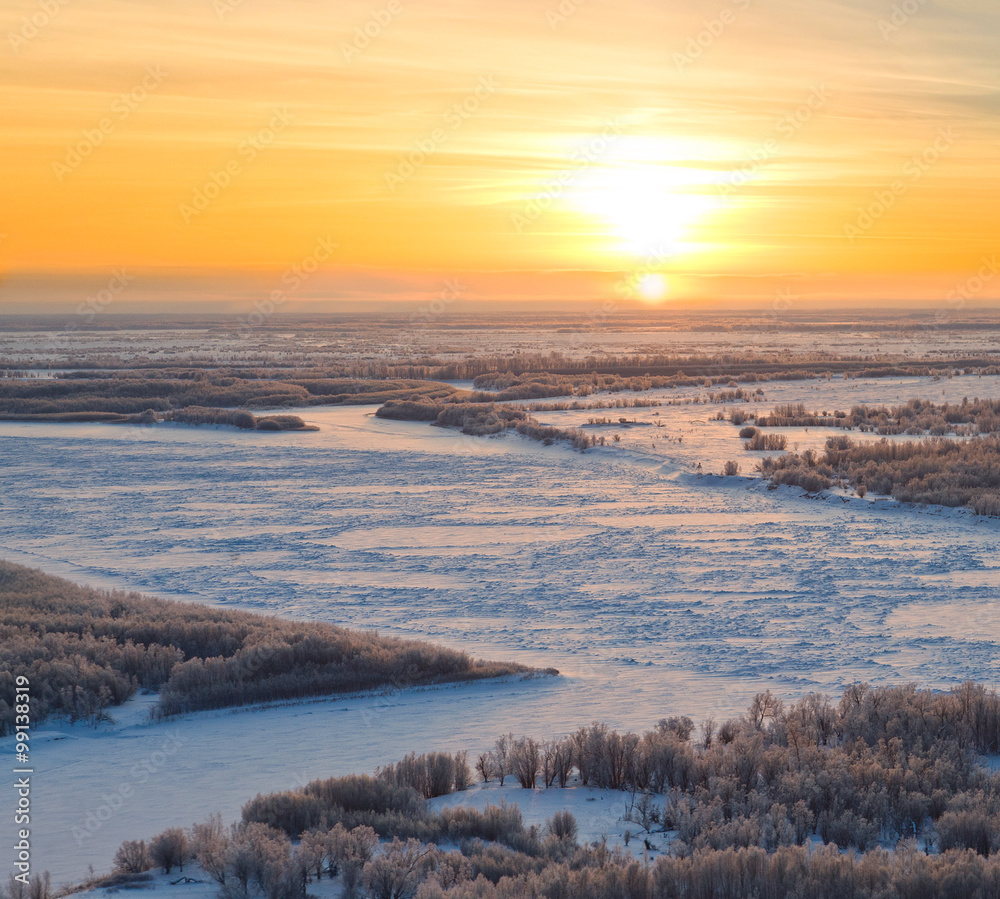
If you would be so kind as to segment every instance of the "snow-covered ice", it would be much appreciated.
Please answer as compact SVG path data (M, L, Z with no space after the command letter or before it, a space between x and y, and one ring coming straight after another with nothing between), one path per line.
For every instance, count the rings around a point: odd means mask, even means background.
M128 714L108 733L50 723L36 746L36 864L62 881L83 877L87 864L106 870L119 842L220 811L234 819L245 798L319 776L369 770L412 751L483 749L503 730L548 738L598 719L618 728L644 729L668 713L720 718L743 711L754 693L769 688L788 697L862 680L946 686L968 679L997 682L998 522L849 496L802 497L802 490L772 490L750 478L699 477L733 458L750 468L732 424L708 420L717 406L666 406L619 413L665 426L624 429L622 443L582 454L517 438L474 439L423 424L377 420L369 407L300 410L317 432L269 434L210 428L0 423L0 556L79 581L429 639L483 656L557 667L565 676L309 703L264 711L206 714L148 727ZM997 395L996 379L765 383L762 406L801 400L811 408L845 408L856 402ZM183 747L136 788L128 805L78 843L73 830L95 809L176 731ZM620 410L538 414L546 422L568 426ZM646 447L654 430L685 438ZM812 428L795 441L822 444L825 435Z

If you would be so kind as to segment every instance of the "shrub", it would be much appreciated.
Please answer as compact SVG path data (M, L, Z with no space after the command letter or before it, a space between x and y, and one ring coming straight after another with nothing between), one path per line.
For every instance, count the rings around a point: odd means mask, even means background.
M541 757L538 744L532 739L527 737L522 737L511 745L510 754L510 764L512 772L522 788L534 790L541 762Z
M399 786L410 786L426 799L468 789L470 774L466 760L467 754L463 752L453 755L442 753L433 753L422 755L411 754L398 763L388 765L378 771L377 776Z
M1000 511L1000 437L990 436L958 441L945 438L930 438L904 443L891 442L887 440L855 442L842 438L829 438L823 457L810 459L806 454L764 459L761 465L762 473L774 483L796 484L810 491L827 488L834 478L850 485L863 496L868 492L890 495L901 502L930 503L954 507L967 507L978 514L995 514Z
M563 840L575 843L578 831L578 826L575 818L569 810L564 810L553 815L546 825L547 831L554 837L559 840Z
M758 694L745 715L722 724L718 738L692 745L693 721L668 717L644 734L619 733L597 723L578 730L570 739L551 742L546 752L569 746L584 781L634 793L627 815L651 834L676 830L671 852L647 864L605 845L575 847L576 821L565 811L548 820L543 841L535 828L526 829L517 806L487 806L483 812L461 806L430 814L420 793L385 778L348 777L313 782L297 793L322 799L336 824L307 831L293 856L286 836L258 821L247 822L229 837L223 888L227 899L246 899L251 892L267 899L291 899L302 892L305 876L340 873L343 894L389 895L383 889L429 897L507 899L518 896L775 896L848 896L865 899L935 896L987 898L1000 882L998 849L1000 776L980 769L971 751L992 752L1000 745L1000 695L971 682L946 693L917 690L913 685L882 688L852 683L837 703L815 693L787 705L769 692ZM496 752L515 767L530 741L499 739ZM222 833L220 820L192 828L191 846L209 844ZM925 856L906 843L918 832L942 853ZM808 845L815 828L823 840L865 855ZM403 770L420 772L425 757L409 756ZM461 853L439 851L433 843L460 842ZM348 824L350 818L373 820L371 825ZM878 843L896 844L891 853L878 849Z
M132 840L123 842L117 851L114 860L115 870L122 873L137 874L146 871L154 865L154 861L150 857L145 841L136 841Z
M765 434L758 431L751 439L744 443L744 448L749 451L780 451L785 449L787 445L787 438L782 434Z
M189 857L189 847L185 832L180 828L171 828L154 838L149 846L149 855L154 864L162 868L165 874L169 874L175 865L183 872L183 864Z
M221 815L215 813L206 822L192 826L190 839L192 855L201 867L210 877L221 885L225 885L227 864L231 843L230 835L223 826Z
M415 400L389 400L376 411L376 416L380 418L411 421L436 421L443 408L443 404L434 400L423 398Z

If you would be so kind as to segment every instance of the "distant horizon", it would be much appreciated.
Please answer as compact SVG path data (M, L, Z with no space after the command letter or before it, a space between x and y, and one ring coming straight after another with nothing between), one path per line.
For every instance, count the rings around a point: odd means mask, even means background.
M483 314L506 310L567 313L600 321L621 311L726 313L754 311L783 318L794 312L827 312L870 309L933 311L942 322L966 312L984 312L1000 309L1000 281L986 265L963 281L940 277L929 290L899 293L912 279L887 278L884 292L866 295L838 291L835 280L718 277L719 292L654 301L643 299L638 288L658 273L635 272L522 272L490 273L510 287L506 290L483 290L483 272L411 272L384 276L326 273L303 278L287 269L229 273L213 271L176 274L120 266L106 272L14 273L0 278L0 315L69 314L180 314L199 313L249 315L260 309L272 314L330 314L435 309L436 320L457 314Z

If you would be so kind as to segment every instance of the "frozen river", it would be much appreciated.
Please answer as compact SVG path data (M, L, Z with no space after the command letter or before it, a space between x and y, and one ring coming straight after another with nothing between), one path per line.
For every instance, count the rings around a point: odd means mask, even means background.
M385 698L348 700L251 713L204 715L153 727L124 722L108 734L53 725L52 740L38 744L38 862L64 881L107 866L118 842L222 810L232 818L247 797L307 777L367 770L412 750L482 748L503 730L549 737L597 719L617 727L648 728L668 713L720 718L743 711L754 693L769 688L790 698L815 689L832 692L855 680L946 686L971 678L993 685L1000 670L998 522L840 497L813 499L744 478L697 477L692 468L703 457L706 471L718 471L721 459L745 457L729 423L707 421L712 407L623 410L622 414L663 417L663 434L684 432L684 443L647 449L633 441L581 454L516 438L473 439L422 424L378 420L367 407L305 410L319 432L272 434L177 426L133 427L0 423L0 556L79 581L431 639L483 656L557 667L565 676L533 682L452 688ZM184 752L135 788L144 817L120 813L82 842L72 834L112 780L155 751L177 727L190 738ZM827 391L818 401L850 405L860 384L765 385L768 402L813 401L803 390ZM875 386L908 395L988 395L987 384L956 382ZM238 776L224 754L239 742ZM571 424L562 412L541 419Z

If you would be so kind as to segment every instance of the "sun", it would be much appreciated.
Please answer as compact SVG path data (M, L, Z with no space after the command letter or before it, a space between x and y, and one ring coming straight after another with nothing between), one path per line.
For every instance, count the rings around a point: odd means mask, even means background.
M641 299L650 303L657 303L665 299L669 292L669 286L666 278L663 274L657 273L650 273L643 276L640 280L638 286L638 293Z

